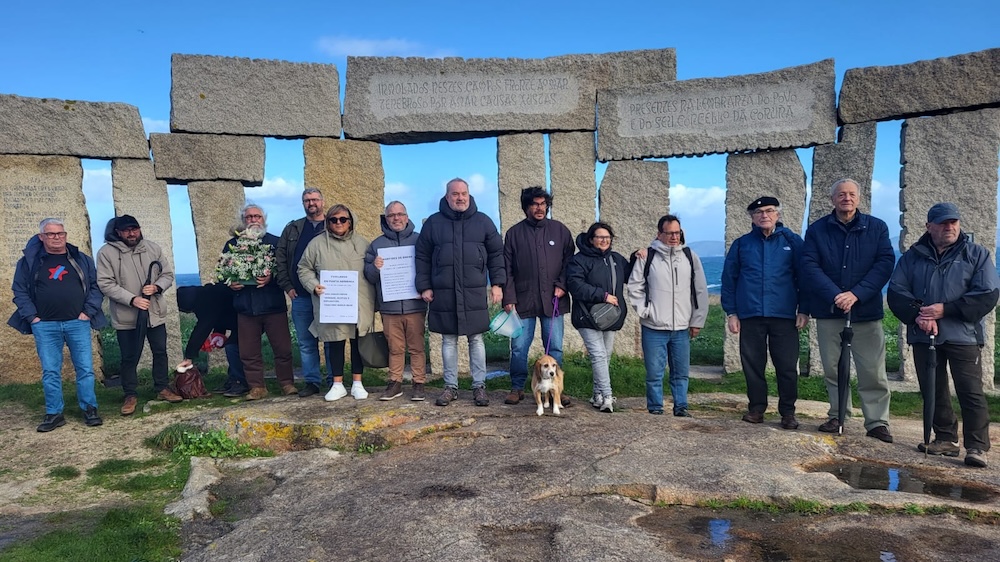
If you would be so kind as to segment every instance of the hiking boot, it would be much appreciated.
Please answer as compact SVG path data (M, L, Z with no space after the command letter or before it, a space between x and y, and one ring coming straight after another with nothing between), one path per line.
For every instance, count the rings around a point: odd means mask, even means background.
M747 412L741 417L742 421L753 424L759 424L763 422L764 418L763 413L757 412Z
M413 383L412 388L411 401L425 401L425 396L424 383Z
M819 426L818 431L826 433L837 433L840 426L838 418L831 418L826 422L825 422Z
M458 389L451 387L445 387L442 393L434 403L438 406L446 406L458 398Z
M361 381L354 381L352 385L351 392L352 397L357 400L362 400L368 398L369 394L364 387Z
M312 396L320 393L321 391L319 385L315 383L306 382L303 387L298 393L299 398L304 398Z
M282 394L286 396L297 395L299 390L292 384L287 384L282 386Z
M184 398L178 395L168 388L165 388L157 394L157 400L165 401L171 403L178 403L183 402Z
M615 401L612 395L602 396L602 401L599 409L606 412L613 413L613 405Z
M94 427L102 425L103 421L98 414L96 406L89 406L84 413L84 422L87 426Z
M348 393L345 387L342 383L334 383L324 397L325 401L335 401L347 396Z
M390 381L386 388L379 398L382 401L388 401L393 399L402 395L402 385L401 381Z
M886 443L893 443L893 438L886 426L878 426L873 428L866 433L866 436L875 438Z
M59 413L60 414L46 414L41 424L37 426L37 432L48 432L65 425L65 420L63 414Z
M926 446L922 443L918 444L917 449L920 452L925 452L930 455L939 455L951 457L957 457L960 453L960 447L958 442L954 442L940 441L936 439Z
M137 396L125 396L123 403L121 407L121 416L127 416L131 415L135 412L137 405Z
M653 415L662 415L664 414L664 410L660 409L652 409L648 410L648 412Z
M794 414L782 415L780 424L783 429L790 430L796 430L799 426L799 422Z
M223 393L224 397L232 398L241 397L249 392L249 388L240 383L234 383L229 390Z
M485 407L489 405L489 399L485 387L477 387L473 389L473 399L475 405L481 407Z
M516 390L512 389L506 397L503 403L510 405L515 405L524 399L524 394L523 390Z
M679 408L673 412L673 416L677 417L681 417L692 418L693 416L688 412L687 408Z
M245 397L245 400L250 401L262 399L268 397L268 390L263 387L254 387L249 390Z
M984 468L987 467L986 452L980 449L968 449L964 462L968 466L980 468Z
M561 406L564 408L568 408L572 406L571 397L565 394L561 394Z

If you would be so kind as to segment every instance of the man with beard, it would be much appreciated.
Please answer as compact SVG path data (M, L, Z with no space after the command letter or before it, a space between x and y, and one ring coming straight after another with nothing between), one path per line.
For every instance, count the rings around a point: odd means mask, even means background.
M298 394L301 398L321 393L320 357L317 338L309 332L309 326L313 322L314 314L311 295L303 287L297 273L297 268L306 247L313 238L324 231L325 223L324 197L317 188L310 187L305 189L302 195L302 204L307 216L288 223L283 230L275 250L275 256L277 265L275 273L277 283L291 300L291 313L301 357L302 373L305 383ZM329 381L328 387L332 382L332 377L328 376Z
M272 274L254 279L257 285L244 285L234 282L229 287L235 291L233 305L236 310L239 339L240 358L244 366L245 376L250 388L245 400L256 400L265 398L268 394L264 378L264 364L262 352L262 335L267 334L273 352L276 375L284 396L298 393L293 383L292 351L285 296ZM266 231L266 212L257 204L247 203L240 214L242 229L236 236L248 236L259 240L273 252L279 241L278 237ZM234 237L227 242L223 251L236 244L238 238Z
M137 367L144 344L138 339L141 335L137 325L138 310L148 311L148 322L145 335L152 353L152 375L157 399L175 403L183 399L169 388L166 325L167 308L162 293L173 284L174 275L171 263L158 245L144 238L139 224L133 216L123 215L114 219L114 226L106 234L106 243L97 254L97 283L102 293L109 298L112 324L116 330L121 353L120 374L124 396L121 414L125 416L133 414L137 404ZM152 262L160 262L159 274L145 284Z

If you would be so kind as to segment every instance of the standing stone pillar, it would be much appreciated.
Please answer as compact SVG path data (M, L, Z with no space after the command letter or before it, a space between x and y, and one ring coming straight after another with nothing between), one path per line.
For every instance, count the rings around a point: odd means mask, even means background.
M201 284L216 282L215 269L224 245L232 236L231 230L240 224L240 213L245 201L243 184L238 181L198 181L187 184L197 251ZM228 364L225 354L220 351L209 355L209 365L216 364L226 368ZM273 225L268 228L273 230Z
M600 188L600 200L601 220L611 225L615 231L614 249L627 258L634 250L648 247L656 235L657 222L669 209L669 170L666 162L646 161L613 161L608 164ZM633 357L642 357L641 333L637 315L632 304L626 301L627 313L625 324L616 336L614 347L617 354Z
M995 259L997 214L998 152L1000 148L1000 109L981 110L905 120L901 132L901 158L902 162L900 204L903 214L900 249L908 249L926 230L926 213L933 204L949 200L960 208L962 231L973 235L974 241L987 247ZM984 389L994 389L994 351L995 311L985 317L985 344L982 350ZM916 379L909 346L905 345L906 328L901 333L901 369L906 379Z
M303 143L305 167L305 186L321 189L328 207L337 204L343 204L350 208L355 217L355 231L370 242L382 234L380 218L384 211L384 191L385 181L380 145L374 142L318 138L307 138Z
M172 230L166 181L155 180L152 162L148 160L132 159L113 159L112 164L112 190L116 216L127 214L134 216L142 228L144 236L161 247L166 258L177 274L172 243ZM176 300L176 279L175 284L164 293L164 303L167 309L166 327L167 331L167 349L168 357L172 364L179 362L183 359L179 313ZM152 356L147 343L144 343L140 366L151 365Z
M848 177L858 182L860 189L859 198L861 211L871 213L871 184L873 172L876 135L876 122L843 125L838 132L838 143L816 146L813 152L812 185L808 225L829 214L832 210L830 188L836 181ZM819 354L815 319L809 319L809 357L808 370L810 375L823 376L823 369ZM879 216L889 224L895 218Z
M574 238L578 233L586 231L596 218L596 163L595 134L591 132L569 132L549 134L549 156L551 192L555 200L551 217L564 223ZM567 317L565 320L564 352L581 351L585 349L582 339Z
M770 151L728 155L726 171L726 219L725 238L727 250L737 238L750 231L752 223L746 211L747 205L756 198L766 195L777 197L782 207L780 222L795 233L800 233L805 210L805 172L794 149L783 149ZM739 335L730 334L726 328L724 343L724 371L729 373L743 370L739 355Z
M3 239L3 257L0 261L0 275L5 281L0 284L0 314L5 321L15 312L11 284L17 263L27 242L39 232L38 225L43 218L53 217L63 219L68 237L67 242L92 257L89 216L87 212L82 187L83 172L80 158L61 156L28 156L0 155L0 206L4 211L0 216L0 235ZM0 383L37 383L42 372L33 337L20 334L8 328L0 331L0 362L11 367L0 372ZM97 332L93 332L93 348L97 355L94 362L95 375L101 374L100 347ZM64 348L63 378L73 378L75 374L68 350Z

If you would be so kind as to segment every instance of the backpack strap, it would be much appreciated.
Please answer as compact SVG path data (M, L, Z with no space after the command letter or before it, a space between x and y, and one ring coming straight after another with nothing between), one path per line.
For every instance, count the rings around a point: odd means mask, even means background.
M691 299L695 311L699 308L696 296L695 281L695 273L693 261L692 252L689 247L685 246L681 249L688 260L690 265L691 275L690 283Z
M656 255L656 252L652 246L647 248L647 257L644 265L643 272L645 300L645 306L648 307L650 298L649 295L649 286L648 279L651 267L651 263Z

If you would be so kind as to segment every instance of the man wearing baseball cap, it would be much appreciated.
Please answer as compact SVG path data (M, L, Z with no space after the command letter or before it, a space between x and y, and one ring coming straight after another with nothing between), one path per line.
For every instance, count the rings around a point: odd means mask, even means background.
M780 223L781 208L777 197L765 196L752 201L746 209L752 223L750 232L735 240L727 252L722 275L721 305L727 316L727 327L730 333L739 335L740 360L747 383L748 409L742 420L749 423L762 423L768 403L768 391L765 373L768 350L775 367L779 399L778 408L783 429L794 430L800 426L795 416L797 389L799 342L798 331L807 325L808 317L798 311L799 299L798 259L802 251L803 239Z
M972 242L970 236L961 230L961 216L956 204L946 202L933 205L927 215L926 232L899 260L890 280L887 298L890 309L907 327L907 343L912 344L914 364L923 393L930 342L933 335L937 356L937 365L933 376L936 406L933 419L934 441L925 447L922 442L917 449L930 455L959 456L958 423L953 410L947 375L950 368L962 414L966 465L982 468L987 466L986 453L990 449L988 404L983 391L981 349L984 344L984 317L996 307L1000 293L1000 281L988 249Z

